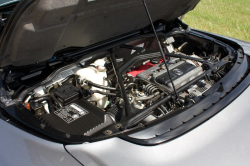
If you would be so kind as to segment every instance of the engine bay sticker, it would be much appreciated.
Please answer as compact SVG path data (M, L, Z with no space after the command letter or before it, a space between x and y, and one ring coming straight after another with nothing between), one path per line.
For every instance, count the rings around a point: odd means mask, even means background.
M74 121L87 114L88 114L88 111L78 105L74 103L72 104L71 104L60 109L55 111L54 114L56 114L58 116L67 123L69 124L70 123Z

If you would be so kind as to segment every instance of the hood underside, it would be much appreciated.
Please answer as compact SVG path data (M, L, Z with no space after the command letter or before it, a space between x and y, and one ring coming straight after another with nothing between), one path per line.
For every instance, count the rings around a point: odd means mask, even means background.
M35 1L29 0L19 2L21 3L30 2L25 5L18 5L7 25L1 39L0 47L1 51L0 56L0 66L2 67L10 65L17 66L30 65L50 59L56 51L69 47L84 47L121 35L147 26L149 23L145 9L141 0L83 0L39 0ZM170 21L186 13L194 8L200 0L148 0L147 2L153 21L161 19L166 21Z

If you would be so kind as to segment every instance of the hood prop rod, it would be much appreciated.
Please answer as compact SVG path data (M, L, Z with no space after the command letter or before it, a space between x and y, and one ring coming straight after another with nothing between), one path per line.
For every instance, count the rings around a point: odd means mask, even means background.
M145 0L142 0L147 14L149 20L153 30L155 36L160 50L161 55L165 64L168 74L169 77L173 88L176 96L177 100L179 99L176 89L171 76L169 70L165 56L164 52L163 51L162 44L161 46L160 41L158 37L152 21L149 11L146 4Z
M119 84L121 92L121 95L124 101L125 107L125 116L123 111L122 119L123 118L126 117L133 116L135 112L134 111L131 105L127 96L126 91L124 86L124 82L120 72L119 70L119 66L118 65L114 54L112 48L110 51L110 59L112 63L115 74L117 78L117 80Z

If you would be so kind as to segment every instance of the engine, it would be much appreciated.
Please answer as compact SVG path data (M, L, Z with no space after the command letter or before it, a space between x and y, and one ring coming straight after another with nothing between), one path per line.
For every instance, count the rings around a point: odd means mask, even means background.
M171 77L175 86L177 89L193 79L203 73L203 70L201 66L197 65L197 66L192 63L191 63L184 61L179 61L179 62L169 65L168 67L170 71L168 74L166 67L164 63L161 63L137 75L136 77L146 79L151 81L152 82L160 84L164 86L168 89L174 90L173 89L169 76L169 73Z
M181 48L176 48L171 40L166 46L165 52L172 52L182 55L182 58L171 57L167 57L167 63L163 62L162 58L158 52L148 49L129 46L125 45L124 48L118 48L110 55L97 58L91 58L81 61L77 67L59 72L52 80L52 81L37 87L30 92L24 101L25 107L29 110L41 121L59 130L69 134L89 136L108 135L112 135L114 131L120 132L140 124L149 123L160 118L182 109L187 108L195 104L204 98L203 94L212 87L213 84L226 74L227 70L226 65L222 63L219 72L207 73L208 67L199 61L208 59L214 62L220 62L221 55L215 54L208 55L201 53L198 55L181 52ZM180 47L184 47L185 43Z

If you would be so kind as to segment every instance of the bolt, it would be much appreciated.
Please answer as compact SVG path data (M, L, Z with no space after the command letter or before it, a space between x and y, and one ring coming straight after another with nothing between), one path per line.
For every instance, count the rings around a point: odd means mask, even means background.
M115 127L116 129L120 129L122 126L122 124L116 124Z
M43 123L41 123L40 126L43 130L45 128L45 124Z
M111 130L107 130L103 133L106 135L111 135L112 133L112 131Z
M67 133L66 136L66 138L70 138L70 134Z

